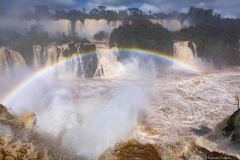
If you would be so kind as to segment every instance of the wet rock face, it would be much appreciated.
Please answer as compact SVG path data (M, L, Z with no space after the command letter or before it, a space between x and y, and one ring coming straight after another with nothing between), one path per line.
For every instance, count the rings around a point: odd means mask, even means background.
M139 142L135 140L130 140L126 142L121 143L108 150L104 153L102 155L99 159L100 160L211 160L220 159L237 160L239 159L231 155L227 155L227 154L215 151L211 151L206 148L203 147L198 145L194 140L190 139L186 139L186 140L172 144L162 144L158 146L151 144L142 144Z
M43 135L41 136L34 132L34 127L36 123L36 116L32 113L23 115L19 117L12 115L8 111L6 107L0 104L0 160L68 160L79 160L74 153L58 148L59 143L48 137ZM190 139L177 144L157 146L149 143L145 144L141 143L136 140L129 140L125 142L118 144L112 148L109 149L98 158L98 160L189 160L222 159L237 160L237 158L233 156L224 154L219 152L211 151L203 147L197 145L194 141ZM233 119L239 116L239 112L235 112L231 120L233 127L238 126L237 119Z
M25 160L23 159L30 160L63 160L67 159L71 160L76 159L64 152L57 151L54 147L46 143L44 141L38 134L34 132L34 127L36 122L36 118L34 114L28 114L17 117L14 116L9 113L6 107L0 104L0 160Z
M102 155L99 159L100 160L140 160L161 160L158 149L153 145L151 144L142 144L135 140L129 140L129 141L116 145L113 149L108 151Z
M118 147L114 152L115 152L114 155L116 155L117 159L118 160L132 159L145 160L161 160L161 159L157 150L153 145L149 144L140 144L139 142L135 141L130 141L128 142L123 144Z
M213 151L212 152L203 147L198 146L196 147L198 152L203 155L203 158L207 160L213 160L217 159L224 160L239 160L239 159L235 157L230 155L226 155L226 154Z
M31 142L28 139L34 135L34 133L29 131L25 127L27 123L30 127L31 121L36 121L33 119L35 119L33 115L28 114L28 120L25 115L21 118L16 117L10 114L5 106L1 105L0 106L0 155L0 159L6 159L10 160L21 159L36 159L41 158L43 154L43 149L42 151Z
M16 130L20 130L24 128L24 123L21 122L17 120L17 118L10 114L5 106L4 106L0 104L0 124L3 125L10 127L12 129ZM0 129L1 132L3 130L1 129Z
M239 109L228 119L227 124L227 125L223 130L223 135L228 137L232 135L232 140L233 142L240 143L240 109Z

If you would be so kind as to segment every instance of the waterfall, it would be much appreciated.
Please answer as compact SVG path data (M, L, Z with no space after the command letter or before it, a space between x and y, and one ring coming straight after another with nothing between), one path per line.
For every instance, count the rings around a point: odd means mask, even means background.
M123 25L123 23L121 20L111 21L109 22L105 19L84 19L82 22L81 20L71 21L67 19L61 19L57 20L42 20L35 23L40 26L42 30L46 31L46 32L52 36L60 35L64 33L66 36L70 36L73 33L82 38L85 38L89 40L94 41L94 35L102 31L106 33L109 36L112 31L117 28Z
M194 58L197 59L197 47L195 43L191 42L193 46Z
M111 21L109 22L105 19L98 19L100 20L92 19L85 19L83 24L80 20L76 21L75 26L75 32L78 36L83 37L89 40L94 41L94 35L102 31L106 33L109 36L112 31L116 28L121 27L119 26L123 25L123 22L119 20L115 21Z
M70 76L74 77L78 76L77 72L78 70L78 62L74 56L72 56L67 60L70 61L64 64L61 65L64 65L65 70L66 71L62 70Z
M6 74L10 73L11 70L21 69L25 67L26 67L26 63L25 60L20 53L9 49L10 48L5 47L1 47L0 50L0 72L4 74Z
M84 78L85 76L84 68L83 63L82 56L81 56L79 57L78 58L78 67L77 65L78 69L77 72L78 72L80 76Z
M7 58L7 54L5 52L5 48L0 48L0 65L1 73L8 70L9 68L9 64Z
M58 62L58 61L57 46L54 44L49 44L47 47L46 62L45 64L48 65L52 65Z
M25 60L20 53L12 50L9 50L10 54L11 60L13 63L14 68L15 66L15 70L16 68L25 67L26 65L26 64Z
M73 43L78 52L72 55L70 54L69 45L70 43L60 45L54 44L56 43L51 43L46 46L37 45L33 45L33 64L34 68L38 69L45 66L51 66L57 64L56 68L56 72L58 76L68 76L88 78L96 76L102 76L109 77L114 76L119 72L117 71L119 63L115 54L117 52L117 48L109 49L107 43L101 42L96 42L96 54L81 56L80 52L79 52L81 45L80 43ZM27 65L24 59L21 54L15 51L9 49L3 46L0 50L0 69L1 73L4 73L10 71L10 69L18 69Z
M83 29L84 25L83 24L80 20L77 20L75 24L75 33L80 34Z
M64 56L65 51L69 52L69 48L68 44L58 45L54 44L56 43L52 43L48 45L47 48L40 45L34 45L33 48L33 63L35 68L43 67L45 65L50 66L56 64L58 64L56 68L56 72L58 75L62 75L66 74L71 70L72 72L71 66L73 65L72 62L69 62L69 64L62 63L66 60L67 57ZM70 67L67 66L69 65Z
M77 51L77 59L73 59L72 62L73 60L73 68L74 68L73 70L76 76L78 76L85 77L83 63L82 56L80 54L81 43L75 43L74 45Z
M189 65L196 65L197 54L197 50L196 46L193 42L185 41L177 41L175 42L174 43L174 57L178 60ZM193 47L190 47L191 46Z
M115 20L117 21L110 21L110 23L109 23L111 27L112 30L119 27L123 25L123 21L119 20Z
M68 67L67 69L68 65L69 64L65 64L68 63L64 61L68 58L64 57L63 53L60 53L58 54L57 65L58 63L57 68L57 72L58 76L63 75L67 73L68 73Z
M59 45L52 43L47 46L47 48L39 45L33 45L33 61L34 67L42 67L45 65L50 66L54 64L57 64L56 68L56 72L58 76L63 77L61 76L68 77L77 77L88 78L96 76L105 77L113 77L118 74L119 64L116 53L119 50L116 48L109 49L107 42L95 42L96 48L96 54L86 55L81 55L80 50L82 43L77 42L77 43L71 42L65 44ZM77 53L70 53L69 44L73 43L73 45L76 49ZM89 44L84 44L87 45Z
M33 45L33 64L34 68L39 68L44 66L45 65L50 65L55 64L58 60L57 46L53 43L51 45L50 43L47 47L45 46L37 45Z
M98 66L97 70L95 74L97 76L112 77L117 75L118 71L117 71L119 63L117 60L117 57L115 53L117 52L117 48L109 49L106 43L100 43L96 45L97 49L98 61Z
M42 20L38 22L38 24L41 28L42 29L52 36L55 36L60 34L61 36L63 33L67 36L71 35L72 31L72 28L71 21L66 19L61 19L59 20Z
M42 45L33 45L33 64L34 68L38 68L42 66L44 62L44 58L46 55L46 48L41 46Z
M178 31L184 28L186 28L190 26L190 23L186 20L185 19L182 23L180 20L176 19L150 19L150 21L154 24L159 24L163 27L169 30L170 31L174 31L172 32Z

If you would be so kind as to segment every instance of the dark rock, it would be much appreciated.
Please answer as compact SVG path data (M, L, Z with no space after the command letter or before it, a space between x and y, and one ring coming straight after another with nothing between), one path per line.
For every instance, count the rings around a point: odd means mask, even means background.
M102 41L107 39L108 37L109 36L107 32L101 31L99 32L94 35L94 39L98 41Z
M55 143L50 142L51 138L45 139L33 131L31 126L35 124L35 114L27 114L20 117L17 117L8 112L7 108L0 104L0 160L44 160L48 159L49 160L66 160L64 159L73 160L77 159L73 155L64 150L64 151L57 147Z
M211 132L212 131L209 127L203 126L198 127L200 128L193 128L191 129L193 133L194 132L196 135L200 136L203 136Z
M115 150L114 148L113 155L117 156L116 157L116 160L135 160L133 159L140 160L161 160L161 158L156 147L154 145L150 144L142 144L135 140L130 140L126 142L118 145L116 148Z
M222 153L214 151L210 151L207 149L203 147L197 146L196 146L198 151L202 153L204 158L204 159L209 160L239 160L239 159L231 155L229 155Z
M239 143L240 141L240 109L239 109L228 119L227 124L227 125L223 130L223 135L229 137L231 134L232 136L232 141L235 142Z

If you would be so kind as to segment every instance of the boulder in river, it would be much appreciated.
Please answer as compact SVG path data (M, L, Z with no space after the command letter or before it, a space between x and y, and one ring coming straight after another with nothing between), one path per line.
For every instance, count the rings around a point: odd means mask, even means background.
M232 135L232 141L238 143L240 143L240 109L239 109L232 114L234 115L231 115L227 122L227 126L223 129L223 135L228 137Z

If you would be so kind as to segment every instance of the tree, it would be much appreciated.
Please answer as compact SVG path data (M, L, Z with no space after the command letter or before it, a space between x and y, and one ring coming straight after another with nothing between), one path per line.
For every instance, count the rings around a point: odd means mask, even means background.
M99 11L101 12L105 12L106 8L105 6L98 6Z
M118 14L118 18L121 19L127 19L128 15L128 14L127 10L119 10Z
M142 16L143 14L141 10L137 8L128 8L129 13L130 11L131 16Z

